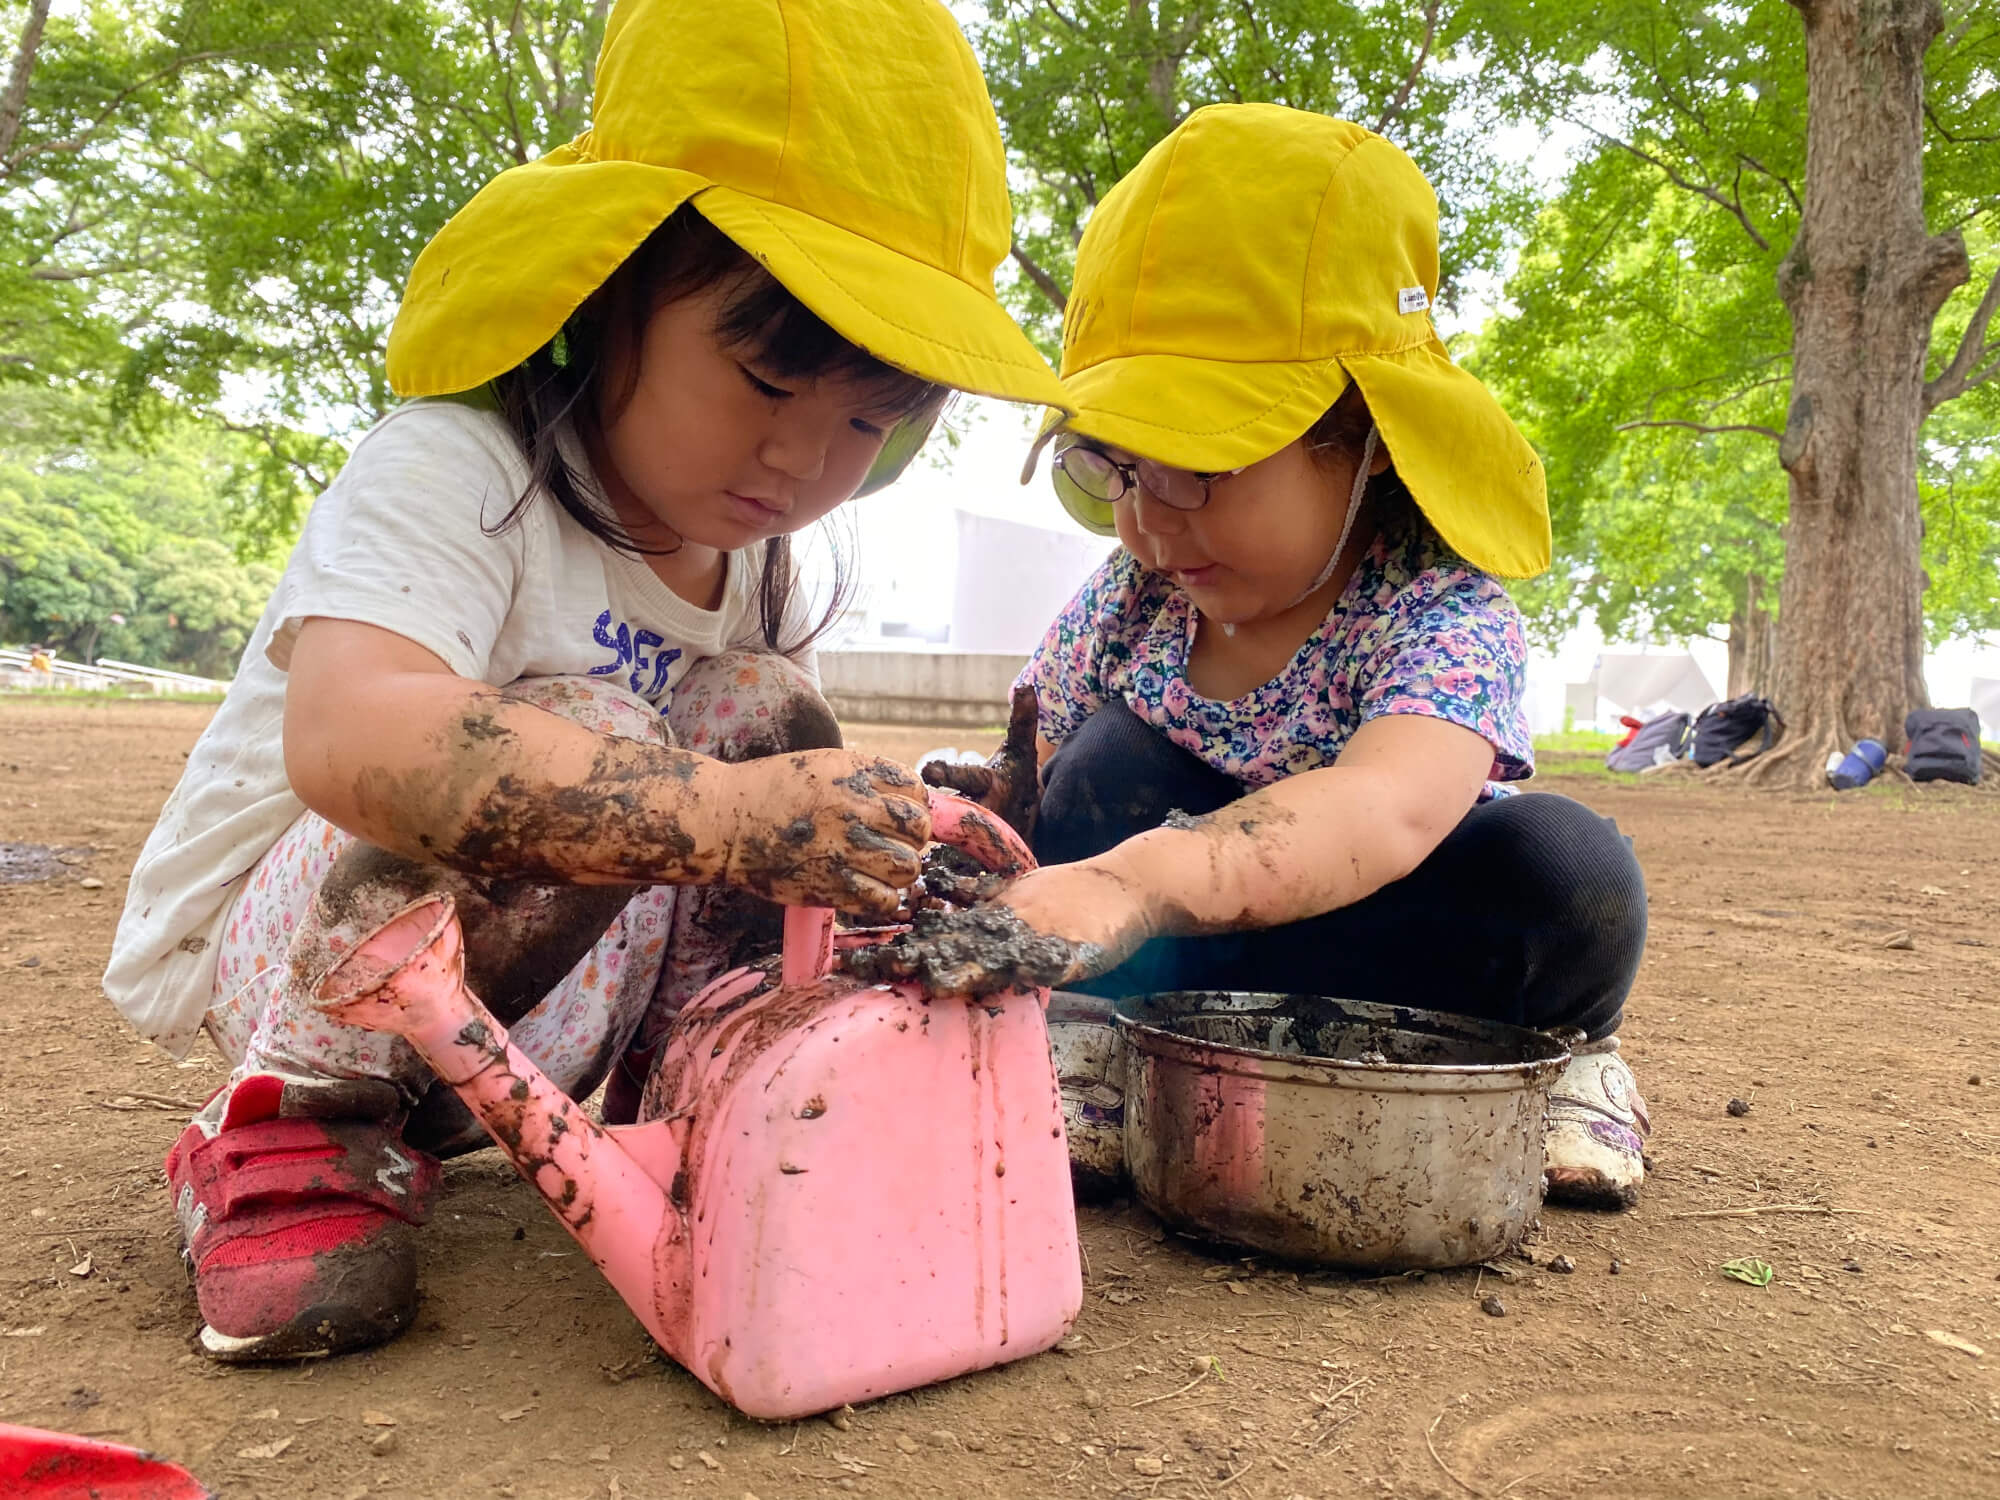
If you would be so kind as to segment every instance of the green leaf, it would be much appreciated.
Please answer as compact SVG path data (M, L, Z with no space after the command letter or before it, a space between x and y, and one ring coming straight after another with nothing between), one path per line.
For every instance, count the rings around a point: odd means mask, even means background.
M1759 1287L1767 1286L1775 1276L1774 1268L1768 1263L1753 1256L1731 1260L1722 1264L1720 1268L1725 1276Z

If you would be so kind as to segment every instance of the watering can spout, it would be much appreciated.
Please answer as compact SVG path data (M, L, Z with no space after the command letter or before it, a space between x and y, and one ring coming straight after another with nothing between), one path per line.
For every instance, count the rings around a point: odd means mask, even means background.
M408 1041L442 1082L452 1086L658 1341L671 1348L677 1341L667 1323L684 1308L689 1259L685 1226L667 1191L680 1151L665 1121L609 1132L592 1120L511 1043L505 1028L465 986L463 938L451 898L437 894L409 905L371 933L324 974L314 1001L323 1012L346 1023L391 1032Z

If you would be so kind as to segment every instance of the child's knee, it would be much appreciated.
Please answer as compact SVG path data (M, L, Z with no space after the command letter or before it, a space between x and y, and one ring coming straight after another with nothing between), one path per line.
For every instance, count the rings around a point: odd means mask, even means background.
M608 679L582 675L521 678L501 689L504 697L536 706L597 732L619 737L662 744L672 743L665 718L648 700Z
M1644 943L1647 920L1647 898L1643 874L1628 837L1620 833L1613 822L1565 796L1535 795L1507 799L1495 807L1497 828L1508 845L1502 884L1545 929L1565 934L1574 946L1635 960Z
M842 737L837 720L811 677L791 659L769 652L734 650L695 663L677 686L667 720L676 742L684 748L725 761L744 761L792 751L841 747Z

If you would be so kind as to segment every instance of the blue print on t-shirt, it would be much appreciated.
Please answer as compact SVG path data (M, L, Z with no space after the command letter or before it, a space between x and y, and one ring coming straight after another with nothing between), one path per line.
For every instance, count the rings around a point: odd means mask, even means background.
M651 700L664 688L670 667L684 655L680 648L649 654L651 649L664 644L664 638L649 629L642 628L635 632L624 622L618 622L613 633L611 612L607 608L596 620L592 634L597 644L615 652L615 660L589 670L589 675L613 675L630 669L627 681L629 690ZM650 684L645 681L649 667L652 673Z

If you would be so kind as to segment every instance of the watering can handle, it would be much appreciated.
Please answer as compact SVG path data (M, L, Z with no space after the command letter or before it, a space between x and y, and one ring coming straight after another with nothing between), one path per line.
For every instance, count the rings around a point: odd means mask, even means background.
M1011 875L1035 868L1033 856L1012 828L994 814L958 794L939 788L928 788L934 840L963 849L990 870ZM806 984L826 976L831 970L834 952L835 912L830 908L790 907L785 912L781 982L787 986Z

